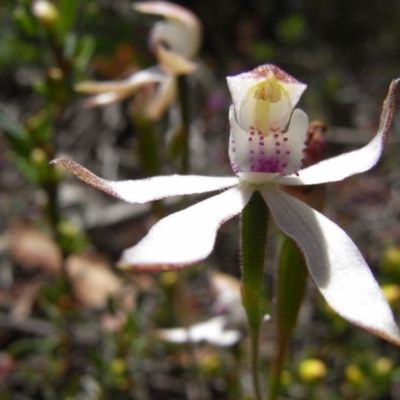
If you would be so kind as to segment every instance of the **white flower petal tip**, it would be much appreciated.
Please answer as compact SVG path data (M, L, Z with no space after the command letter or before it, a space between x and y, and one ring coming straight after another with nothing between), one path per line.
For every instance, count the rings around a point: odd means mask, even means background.
M396 100L396 91L400 78L391 82L387 96L384 101L381 113L379 127L377 133L367 145L357 150L334 157L320 162L304 169L300 171L298 176L287 176L277 178L277 183L288 185L308 185L339 181L353 175L367 171L376 165L381 155L387 140L392 123L395 110Z
M201 39L201 24L197 17L190 11L178 5L172 3L160 1L154 2L141 2L135 3L133 7L137 11L144 13L158 15L166 18L166 21L159 21L154 27L151 33L151 42L157 46L162 43L167 45L170 50L188 59L194 58L199 50Z
M240 341L242 335L240 331L227 329L225 327L227 323L225 316L219 316L191 326L187 328L179 328L163 329L156 331L157 336L163 340L173 343L195 343L204 342L223 347L228 347L234 345Z
M295 241L304 255L309 272L321 293L332 308L345 319L395 344L400 346L400 334L389 306L380 288L361 254L356 246L348 236L341 228L325 217L302 202L290 196L276 188L269 188L261 192L270 210L277 225L284 233Z
M201 24L198 18L192 12L185 8L176 4L164 1L149 1L147 2L138 2L134 3L133 7L136 11L148 14L158 15L174 21L178 21L188 27L192 30L196 31L201 32Z
M220 194L200 202L188 208L165 217L152 227L146 237L133 247L124 251L120 261L120 266L125 269L143 272L162 271L181 268L199 262L207 257L213 249L217 231L220 225L241 212L249 200L254 190L237 186Z
M165 75L147 68L146 70L135 72L126 79L118 81L84 81L75 85L75 90L82 93L95 94L99 94L117 91L123 91L121 92L129 91L129 93L133 93L141 87L154 83L159 83L165 81Z
M76 175L79 179L92 186L103 191L112 196L130 203L144 203L164 198L166 197L208 192L224 189L239 184L239 179L235 177L228 177L186 176L175 175L154 177L145 179L121 181L110 181L99 177L76 162L66 159L57 159L50 162L51 164L60 165Z
M110 105L115 104L125 99L130 96L130 93L116 92L111 92L109 93L105 93L94 96L89 97L82 101L81 105L85 108L92 108Z

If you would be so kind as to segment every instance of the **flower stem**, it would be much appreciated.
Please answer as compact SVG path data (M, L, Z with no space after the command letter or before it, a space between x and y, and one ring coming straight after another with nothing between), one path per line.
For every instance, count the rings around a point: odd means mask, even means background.
M189 141L190 127L190 119L189 100L187 83L187 79L186 75L177 75L177 80L178 100L180 109L182 125L181 148L182 153L181 166L181 174L185 175L189 173L190 167Z
M154 123L148 118L142 115L138 115L132 115L133 123L137 126L138 142L137 151L141 169L141 171L145 177L157 176L161 174L161 164L159 148L154 131ZM164 208L161 200L151 202L154 215L158 218L162 218L164 214Z
M284 236L281 248L278 269L277 302L277 323L278 343L271 370L269 377L268 394L268 400L277 400L280 387L281 375L283 370L284 360L289 340L297 321L298 314L303 298L306 286L308 274L303 256L291 238Z
M255 192L242 213L241 226L241 247L242 269L242 302L246 312L248 321L251 343L251 364L255 394L257 400L262 400L259 376L259 337L262 318L261 302L262 298L261 292L262 288L267 238L268 217L269 212L265 202L259 192Z

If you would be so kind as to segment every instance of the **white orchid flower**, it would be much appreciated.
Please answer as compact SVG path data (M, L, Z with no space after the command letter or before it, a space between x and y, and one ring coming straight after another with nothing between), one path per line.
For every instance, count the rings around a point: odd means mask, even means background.
M229 189L217 195L164 218L153 226L146 237L133 247L124 251L121 261L122 267L145 271L159 271L175 269L199 262L207 257L213 248L217 231L220 225L241 212L256 190L262 195L278 227L295 241L304 255L310 275L320 291L332 308L344 318L400 346L400 334L389 307L379 287L358 248L341 228L321 214L283 191L279 185L310 185L341 180L349 176L369 170L380 158L393 117L396 86L399 80L393 81L383 107L379 129L374 138L363 148L323 161L303 169L301 164L309 119L304 112L294 108L306 86L273 65L264 65L249 72L227 78L233 101L230 114L231 132L229 142L229 155L236 177L181 176L177 175L117 182L101 179L78 164L68 160L55 160L57 164L63 165L87 183L127 202L143 203L167 197Z
M158 120L176 96L175 75L189 74L195 71L197 67L193 60L199 51L201 40L201 24L195 15L185 8L172 3L161 1L153 2L138 2L134 4L134 9L141 13L158 15L165 18L165 20L157 22L150 34L150 44L158 62L158 66L136 72L124 80L99 82L93 81L82 82L76 86L76 91L96 95L88 98L83 102L86 107L102 106L119 102L134 95L137 91L146 86L157 84L159 88L146 103L146 115L153 120Z
M205 342L211 344L223 347L231 346L240 341L242 334L239 330L231 329L227 328L228 321L226 316L221 315L221 316L212 317L205 321L192 325L187 328L180 327L176 328L159 329L156 332L159 338L172 343L186 343L190 342L195 343Z

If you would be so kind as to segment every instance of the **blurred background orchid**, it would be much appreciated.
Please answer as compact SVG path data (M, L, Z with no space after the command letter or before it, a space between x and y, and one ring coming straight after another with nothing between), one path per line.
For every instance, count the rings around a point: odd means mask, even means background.
M140 112L152 120L158 120L175 98L177 90L175 76L193 73L197 67L193 61L197 55L201 42L201 24L195 15L188 10L175 4L161 1L157 2L134 2L134 10L141 13L163 17L165 19L156 23L150 33L149 45L158 62L158 66L135 72L124 80L99 82L93 81L86 81L76 85L76 91L97 95L86 99L83 104L87 107L93 107L116 103L134 95L145 87L151 87L151 95L141 96L140 100L142 104Z

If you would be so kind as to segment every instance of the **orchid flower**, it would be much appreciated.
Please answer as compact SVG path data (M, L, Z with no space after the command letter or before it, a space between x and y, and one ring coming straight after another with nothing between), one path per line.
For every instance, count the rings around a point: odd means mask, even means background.
M92 81L82 82L75 87L77 91L96 95L85 100L84 105L88 107L102 106L119 102L133 95L142 88L151 85L158 84L158 88L146 105L146 114L150 119L158 120L166 109L176 96L175 76L183 74L190 74L196 70L196 65L192 60L197 55L201 40L201 25L196 16L188 10L178 5L162 1L138 2L133 5L135 10L142 13L162 16L166 19L156 23L150 34L150 46L158 61L158 66L136 72L124 80L99 82Z
M195 343L204 342L218 346L224 347L228 347L233 345L240 341L242 335L239 330L229 329L227 327L227 317L222 315L209 318L209 319L203 322L192 325L187 328L172 328L160 329L156 331L158 337L168 342L175 343Z
M147 236L133 247L124 251L120 264L123 268L131 268L138 271L161 271L181 268L205 259L212 251L219 226L242 211L254 193L259 192L266 203L276 224L284 233L295 241L305 258L309 273L319 290L333 309L344 318L400 346L400 334L389 306L358 248L342 229L320 213L285 192L279 185L310 185L338 181L355 174L367 171L377 163L383 150L393 117L396 86L399 80L391 82L388 95L384 103L378 132L368 144L360 149L325 160L306 168L302 169L302 162L309 119L304 112L294 108L306 86L275 66L266 64L248 72L227 78L233 101L229 115L230 124L229 155L235 177L182 176L177 175L116 182L100 178L73 161L62 159L53 162L67 168L85 182L122 200L133 203L143 203L171 196L185 195L228 189L221 193L162 219L151 228Z

